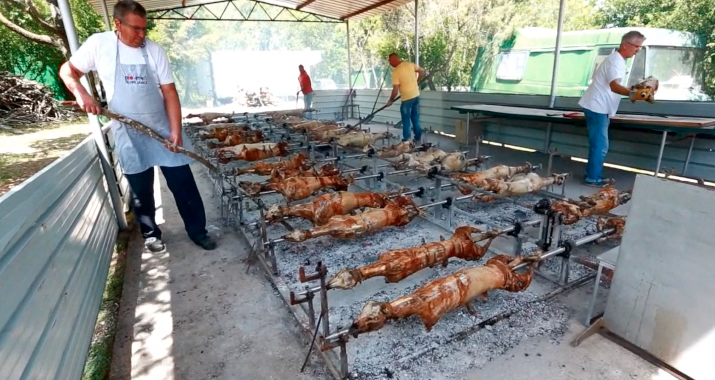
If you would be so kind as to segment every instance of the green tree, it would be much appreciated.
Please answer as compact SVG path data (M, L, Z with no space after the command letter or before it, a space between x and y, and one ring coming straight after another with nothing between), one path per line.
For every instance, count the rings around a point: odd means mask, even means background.
M0 3L0 48L4 52L0 57L0 70L9 71L48 85L58 99L66 99L68 94L64 86L58 79L58 70L61 63L69 57L70 53L68 42L56 0L39 1L35 0L8 0ZM101 19L84 0L69 0L80 41L84 41L90 34L104 29Z

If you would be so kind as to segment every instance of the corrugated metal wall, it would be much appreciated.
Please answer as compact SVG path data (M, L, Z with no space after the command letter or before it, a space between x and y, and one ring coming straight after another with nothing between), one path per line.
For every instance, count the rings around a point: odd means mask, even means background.
M464 120L466 116L450 109L454 106L470 104L495 104L532 107L547 107L549 100L548 96L485 94L462 92L423 91L420 100L420 114L422 127L454 135L456 119ZM610 133L610 147L607 162L649 170L655 169L662 133L655 131L629 129L611 126ZM548 123L528 120L499 118L485 122L485 139L492 141L544 151L548 127ZM624 113L644 113L658 115L676 115L700 117L715 117L715 103L705 103L662 101L653 105L643 102L634 104L624 100L618 111ZM588 154L588 144L585 124L553 124L549 146L564 155L586 158ZM686 175L715 181L715 139L698 135ZM666 145L661 169L675 168L678 173L682 171L690 143L688 138ZM389 90L382 90L375 106L375 100L379 90L358 90L353 103L360 105L360 113L364 118L373 108L377 109L384 105L390 94ZM379 122L398 123L400 119L399 100L394 105L375 116L374 121ZM578 98L557 98L556 109L579 111ZM669 135L669 140L682 136Z
M313 108L318 110L317 114L314 113L313 117L315 118L332 120L336 119L341 112L342 108L346 101L348 90L316 90L313 100ZM298 104L302 108L302 102Z
M102 171L94 139L90 136L67 156L56 161L22 184L0 198L0 296L0 380L29 379L80 379L95 324L118 228Z

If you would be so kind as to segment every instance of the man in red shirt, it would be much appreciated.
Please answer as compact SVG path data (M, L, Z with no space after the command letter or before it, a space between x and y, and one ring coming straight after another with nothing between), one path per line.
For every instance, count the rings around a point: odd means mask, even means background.
M304 95L304 109L309 109L312 105L312 101L314 93L311 84L311 80L308 74L304 69L303 65L299 65L299 70L300 74L298 78L301 89L296 93L296 98L302 91ZM312 114L313 113L309 112L305 114L307 118L311 118Z

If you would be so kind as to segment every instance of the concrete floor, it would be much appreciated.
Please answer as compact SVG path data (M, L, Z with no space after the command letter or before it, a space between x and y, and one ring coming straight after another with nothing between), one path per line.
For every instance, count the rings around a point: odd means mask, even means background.
M189 241L172 197L160 173L157 188L159 219L168 251L154 254L142 250L142 241L136 233L131 243L120 315L120 329L117 336L111 379L321 379L330 378L315 353L304 373L299 372L308 347L308 339L302 335L290 311L261 270L251 270L247 275L244 260L247 250L235 232L221 226L219 197L213 196L211 181L206 169L195 163L193 168L206 208L210 229L219 236L219 247L214 251L204 251ZM623 348L598 335L592 336L575 349L568 343L584 329L583 322L593 285L589 284L559 297L573 311L565 338L555 344L547 339L528 339L498 358L464 374L464 379L509 379L531 377L558 379L673 379ZM548 165L548 156L483 145L479 153L495 156L492 163L517 164L527 160L533 164ZM593 188L580 185L584 164L557 157L554 162L554 172L569 172L573 174L566 189L566 196L574 197L595 192ZM623 190L633 185L634 174L606 169L603 175L616 178L616 187ZM428 141L438 142L444 150L455 148L453 139L430 134ZM605 297L601 297L595 312L602 312ZM626 213L627 206L617 213Z

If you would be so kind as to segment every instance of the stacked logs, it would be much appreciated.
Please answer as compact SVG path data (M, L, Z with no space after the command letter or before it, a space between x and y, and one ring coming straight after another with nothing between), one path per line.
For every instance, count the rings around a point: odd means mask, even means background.
M73 111L61 108L50 90L41 84L7 72L0 72L0 126L12 127L38 123L58 121L69 118Z

